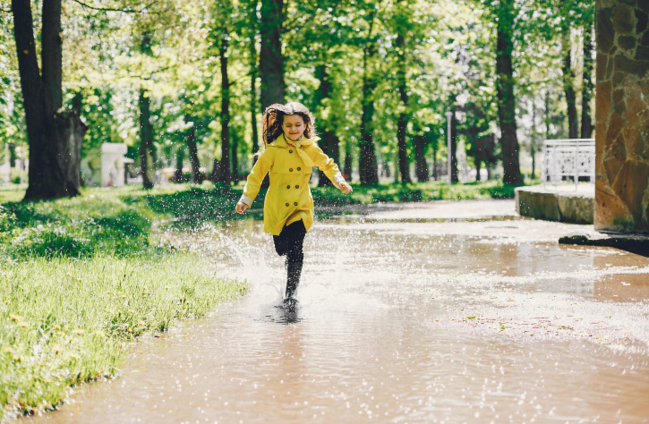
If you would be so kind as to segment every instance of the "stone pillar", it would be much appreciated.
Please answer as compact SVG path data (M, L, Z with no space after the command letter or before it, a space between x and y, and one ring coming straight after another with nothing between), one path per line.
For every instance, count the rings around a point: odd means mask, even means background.
M649 32L648 28L649 0L596 0L597 75L596 114L596 187L594 224L597 230L613 230L636 233L649 231Z

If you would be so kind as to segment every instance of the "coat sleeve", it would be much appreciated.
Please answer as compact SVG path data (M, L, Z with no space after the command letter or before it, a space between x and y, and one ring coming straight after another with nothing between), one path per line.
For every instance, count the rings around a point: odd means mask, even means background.
M335 162L324 153L320 147L315 144L314 143L309 152L314 163L332 182L338 189L342 183L346 182Z
M249 206L250 207L259 192L262 183L265 177L268 173L272 165L274 156L273 149L267 147L265 151L260 156L247 178L242 197L239 201Z

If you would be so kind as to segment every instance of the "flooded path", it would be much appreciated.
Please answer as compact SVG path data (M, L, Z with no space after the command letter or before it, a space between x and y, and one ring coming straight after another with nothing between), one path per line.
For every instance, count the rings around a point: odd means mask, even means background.
M561 235L588 231L589 227L517 219L512 201L412 204L405 209L384 207L362 216L345 216L317 222L305 241L305 267L298 297L301 305L294 315L274 306L280 304L285 271L260 223L252 220L207 227L196 232L171 235L174 242L212 257L219 273L248 279L252 293L200 320L185 322L159 339L137 343L119 379L82 387L60 411L24 421L58 423L337 423L649 423L649 259L610 248L560 246L556 242Z

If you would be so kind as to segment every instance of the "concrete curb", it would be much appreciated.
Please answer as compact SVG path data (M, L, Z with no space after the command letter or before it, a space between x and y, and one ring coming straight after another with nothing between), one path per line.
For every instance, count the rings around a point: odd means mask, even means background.
M577 191L562 191L546 190L541 186L533 186L529 187L519 187L515 189L515 195L517 211L519 215L538 219L561 222L579 224L593 224L594 198L594 187L591 192L587 190Z

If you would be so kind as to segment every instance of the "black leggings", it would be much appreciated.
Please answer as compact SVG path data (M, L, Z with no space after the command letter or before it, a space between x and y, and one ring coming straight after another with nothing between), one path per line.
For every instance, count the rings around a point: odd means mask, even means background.
M303 244L306 233L306 229L302 220L301 220L284 227L279 236L273 236L275 248L278 255L287 257L288 262L297 262L303 260Z
M306 229L302 220L285 226L279 236L273 236L276 252L281 256L286 256L286 261L287 279L285 299L293 299L299 283L303 264L303 243L306 233Z

